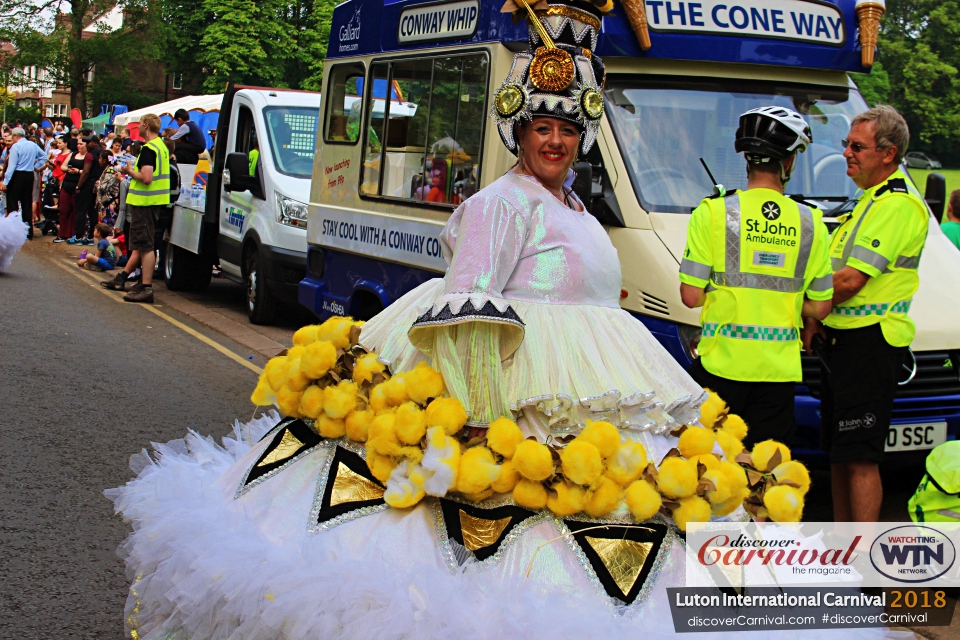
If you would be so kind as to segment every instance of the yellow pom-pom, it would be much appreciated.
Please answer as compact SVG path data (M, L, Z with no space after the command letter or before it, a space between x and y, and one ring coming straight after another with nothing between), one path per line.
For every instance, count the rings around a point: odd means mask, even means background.
M353 380L358 383L371 382L374 375L385 371L386 365L378 360L378 355L375 353L369 353L360 356L355 363L353 371Z
M410 399L406 389L406 382L405 375L401 374L392 377L383 384L389 407L397 407Z
M668 457L661 464L658 474L657 484L660 490L665 495L672 498L681 498L693 495L697 491L698 479L695 467L679 457Z
M521 477L514 467L512 460L507 459L501 465L501 472L499 478L491 484L491 488L498 493L508 493L513 490L521 479Z
M409 460L415 463L421 463L424 457L424 450L417 446L401 446L400 448L399 457Z
M742 418L741 416L734 414L729 414L724 421L721 430L726 432L733 436L738 440L742 442L746 438L748 431L748 426Z
M287 377L285 383L292 391L303 391L313 381L302 372L300 366L301 360L298 356L297 358L288 358Z
M596 447L604 459L608 458L615 454L620 446L621 439L619 430L613 425L608 422L587 420L584 428L577 438L579 440L590 443Z
M303 373L307 376L313 379L318 379L324 376L337 363L337 357L336 350L330 342L324 341L319 342L314 342L305 347L300 358L300 366Z
M699 463L705 466L707 470L712 470L720 468L720 461L714 454L701 454L690 458L689 462L696 468Z
M332 439L342 437L345 433L345 421L342 419L336 419L330 418L324 414L319 416L315 424L319 434L324 437Z
M286 380L287 368L288 362L286 356L279 356L269 360L264 369L264 374L271 388L275 392L279 390Z
M302 396L302 392L296 392L283 385L277 392L277 405L281 412L285 415L292 418L297 418L301 417L299 409L300 400Z
M683 456L689 459L695 456L705 454L711 453L715 443L715 439L712 430L698 427L692 427L685 430L681 435L678 442L678 448Z
M500 466L495 463L492 452L485 446L476 446L466 450L461 455L456 487L458 491L465 494L478 493L488 490L491 484L500 477L501 471Z
M392 472L397 465L397 463L392 457L380 455L368 445L366 449L367 459L367 465L373 476L382 483L386 483Z
M395 426L395 414L387 412L377 415L373 420L369 429L367 441L368 448L371 448L381 455L387 455L397 457L401 456L400 443L397 437Z
M447 435L455 435L465 424L468 417L463 405L457 398L435 398L428 406L426 412L427 428L437 426L442 427Z
M373 410L368 409L366 410L355 410L348 414L345 420L345 429L347 437L351 440L357 442L367 442L369 429L375 415Z
M407 402L399 406L396 412L396 427L399 440L406 445L417 445L426 434L426 414L413 402Z
M641 443L633 441L626 441L620 445L615 454L607 460L608 467L606 475L621 486L625 487L639 478L648 465L648 461L645 449Z
M423 486L426 479L422 467L405 459L393 470L387 482L387 488L384 495L385 502L393 508L407 508L415 505L426 495Z
M625 496L628 508L636 521L644 521L652 517L658 512L662 505L662 499L660 493L648 482L644 480L638 480L629 485L625 492Z
M264 373L260 378L256 387L251 395L251 402L257 406L269 406L275 403L276 399L276 393L270 386Z
M718 468L706 471L701 478L701 482L706 481L713 484L714 489L706 491L704 497L712 504L716 504L723 503L731 497L733 489L730 481L724 473Z
M472 502L481 502L486 499L493 495L494 491L491 489L487 489L481 492L469 493L462 493L463 496L468 500Z
M440 397L444 394L444 381L442 375L423 361L413 369L404 373L407 392L411 400L421 405L425 405L428 399Z
M601 518L617 508L620 502L623 490L621 486L606 477L602 477L585 505L584 510L589 516L596 518Z
M547 505L548 509L556 515L563 517L572 515L582 511L585 506L587 499L587 492L581 486L561 481L556 483L551 487L552 491L548 493Z
M513 490L513 496L515 501L518 505L529 509L536 510L542 509L546 506L548 496L546 490L540 482L536 482L524 479L521 479Z
M324 390L314 385L309 385L303 392L300 402L300 411L303 416L314 420L318 418L323 411Z
M309 325L301 328L296 331L293 336L293 345L305 346L317 341L317 334L319 327L318 325Z
M783 444L775 441L771 439L760 442L754 445L751 456L754 466L758 471L765 473L771 470L774 466L791 460L791 451ZM780 458L775 464L771 464L775 455L779 450Z
M744 489L747 485L747 477L744 469L738 464L727 461L723 461L718 469L726 476L732 490Z
M371 409L378 413L387 410L390 406L389 399L386 392L386 383L381 383L371 389L369 397L369 404Z
M430 495L441 497L455 486L461 452L459 443L452 437L446 435L441 427L433 427L427 431L426 437L427 447L424 454L423 463L424 468L433 475L429 477L424 486L425 491Z
M744 500L750 495L750 490L745 487L733 490L729 499L725 502L711 505L712 512L715 516L722 517L728 515L733 512L742 505Z
M593 444L583 441L578 437L567 445L560 453L563 475L573 482L582 485L591 485L598 480L603 470L603 462L599 450Z
M797 461L792 460L783 463L773 469L772 473L777 482L782 483L786 481L799 485L798 488L804 496L808 492L810 485L810 476L808 471L804 465Z
M776 522L797 522L801 521L804 504L803 493L798 489L784 485L777 485L767 490L764 494L764 505L769 513L770 518Z
M742 442L734 437L730 432L722 429L715 431L714 435L724 454L728 460L733 461L744 449Z
M488 446L494 451L506 458L513 458L517 445L524 440L523 434L515 422L506 418L499 418L489 424L486 436Z
M686 531L689 523L694 522L709 522L712 512L709 502L695 495L679 499L680 506L673 510L672 516L680 531Z
M328 319L317 328L317 339L323 341L329 341L336 347L342 349L346 349L351 346L349 338L350 331L354 323L352 318L335 316Z
M709 391L709 397L705 403L700 407L700 424L709 429L713 427L722 413L727 410L726 404L715 392Z
M513 459L514 466L521 476L528 480L539 482L546 479L554 473L554 463L549 449L544 445L532 440L524 440L516 446Z
M356 408L357 402L357 384L349 380L345 380L334 386L329 386L324 391L324 411L330 418L340 419L345 417Z

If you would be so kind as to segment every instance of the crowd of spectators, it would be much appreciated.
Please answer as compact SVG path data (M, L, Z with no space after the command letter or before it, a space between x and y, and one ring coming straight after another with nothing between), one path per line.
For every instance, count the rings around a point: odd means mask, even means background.
M41 128L34 124L24 126L12 123L3 125L0 140L0 210L0 216L17 211L29 228L28 239L32 240L35 230L42 236L53 235L53 242L93 247L82 251L77 263L79 267L97 271L106 271L125 266L130 252L128 240L130 220L127 214L126 196L131 180L130 172L124 168L137 162L144 142L131 138L127 129L121 126L101 137L90 130L66 127L62 123ZM192 156L195 133L187 116L177 120L181 128L173 131L163 141L171 153L171 202L176 201L180 188L179 172L173 150L181 148Z

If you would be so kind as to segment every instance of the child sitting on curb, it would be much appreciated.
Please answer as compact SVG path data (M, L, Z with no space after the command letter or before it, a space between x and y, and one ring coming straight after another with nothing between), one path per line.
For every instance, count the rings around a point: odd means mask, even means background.
M106 271L111 270L116 266L117 256L117 250L108 238L111 231L109 224L99 223L94 227L94 241L96 245L96 252L90 252L77 263L78 267L82 268L86 268L93 271Z

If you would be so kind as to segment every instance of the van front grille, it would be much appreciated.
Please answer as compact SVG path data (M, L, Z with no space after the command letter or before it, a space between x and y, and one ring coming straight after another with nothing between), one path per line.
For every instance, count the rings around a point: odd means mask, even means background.
M896 400L960 395L960 351L926 351L914 353L917 364L917 372L913 379L908 383L898 388ZM820 361L814 356L802 354L803 382L814 397L820 397L821 379ZM909 374L905 368L902 372L904 380ZM915 402L905 403L898 402L897 405L916 404ZM909 357L906 364L910 364Z

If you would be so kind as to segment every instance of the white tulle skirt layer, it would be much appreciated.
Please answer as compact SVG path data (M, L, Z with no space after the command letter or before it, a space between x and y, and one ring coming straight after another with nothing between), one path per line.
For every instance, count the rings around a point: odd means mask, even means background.
M12 261L14 256L22 247L26 243L26 238L29 228L20 218L19 212L6 216L0 216L0 270L8 268Z
M510 300L510 305L526 325L524 338L516 352L503 363L505 384L511 406L519 411L534 398L563 395L575 400L570 415L576 422L591 416L589 409L577 401L584 399L610 397L639 400L638 395L644 396L645 411L628 415L629 409L625 408L623 418L635 423L654 422L661 426L672 418L679 424L696 422L703 391L641 322L620 308L598 306L549 304ZM443 279L435 279L427 282L410 292L363 326L361 343L390 362L394 374L410 369L427 358L410 343L407 334L414 321L443 294Z
M342 638L384 639L389 638L660 638L674 635L665 587L683 586L683 546L676 538L667 549L646 599L631 608L617 611L588 577L565 542L554 540L537 553L529 578L525 575L538 548L559 535L549 520L526 530L495 566L467 565L453 573L443 559L431 510L425 503L406 511L390 510L362 517L326 531L308 534L307 525L319 475L331 450L322 446L236 499L236 488L269 441L257 442L279 419L274 413L245 425L236 424L234 436L223 440L223 447L192 432L184 439L157 446L152 458L145 451L130 458L138 478L105 493L134 530L120 550L132 584L126 610L126 627L144 640L172 639L291 640ZM831 632L803 632L814 636L859 637L856 629Z

